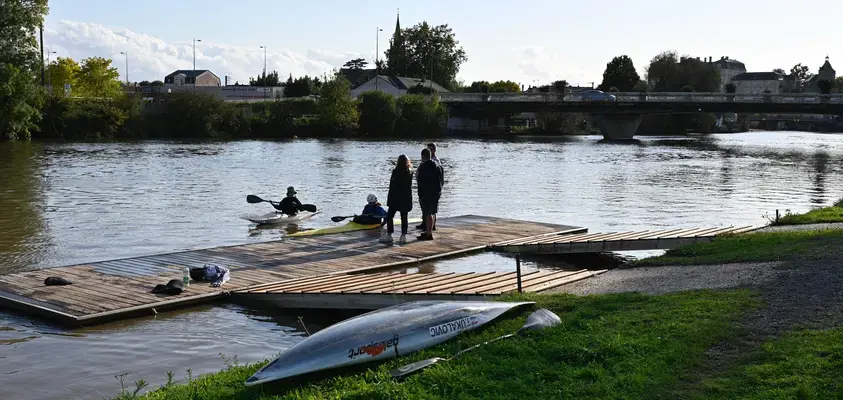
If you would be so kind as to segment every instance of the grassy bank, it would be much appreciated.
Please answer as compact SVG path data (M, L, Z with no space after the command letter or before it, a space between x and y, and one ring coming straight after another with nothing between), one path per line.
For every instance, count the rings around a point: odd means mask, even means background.
M700 243L670 250L661 256L636 260L632 266L686 265L701 264L719 264L744 262L786 261L801 257L819 257L828 253L828 249L837 248L843 243L843 230L812 230L808 231L752 233L719 237L708 243Z
M542 398L643 398L672 397L679 381L701 362L708 347L736 332L731 322L758 304L750 291L696 291L654 297L632 294L579 297L568 295L536 295L512 297L507 300L533 300L557 313L562 318L562 325L521 338L514 338L484 346L454 361L435 366L402 382L393 381L388 374L389 369L417 360L446 355L497 336L515 331L523 323L527 313L516 318L500 320L480 332L466 334L446 344L379 365L369 365L310 382L270 388L246 388L242 382L263 364L233 366L221 372L196 379L184 385L171 385L145 395L145 399L290 399L315 398L390 399L475 398L489 399Z
M843 199L836 201L832 206L816 209L805 213L797 214L792 214L788 213L780 217L778 221L774 222L773 225L795 225L806 224L843 222Z
M843 342L843 327L834 329L813 331L801 331L788 334L780 339L764 344L760 352L749 359L744 360L737 366L721 375L703 382L696 398L709 399L724 399L728 398L753 399L822 399L843 398Z

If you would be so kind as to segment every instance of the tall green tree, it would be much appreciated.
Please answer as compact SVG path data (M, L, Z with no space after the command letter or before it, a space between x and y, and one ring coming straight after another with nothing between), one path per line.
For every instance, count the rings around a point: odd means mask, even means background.
M689 85L695 92L718 92L720 88L720 74L711 64L689 57L679 58L675 51L666 51L654 57L647 68L646 79L652 91L659 92L679 92Z
M64 95L65 91L64 87L68 83L73 91L77 87L78 78L81 72L81 67L76 61L71 58L59 57L48 66L48 72L49 82L53 89L53 94Z
M393 44L386 53L386 69L390 75L429 79L447 88L453 88L461 65L467 60L466 53L457 41L452 29L447 24L436 26L430 26L426 21L409 28L402 30L400 36L400 43L404 45L400 48L395 44L397 40L393 38Z
M40 107L43 101L42 92L36 79L42 68L38 51L37 32L48 10L47 0L0 0L0 138L16 139L21 138L27 139L31 137L31 131L35 129L40 118Z
M122 96L121 84L118 69L112 66L112 60L100 57L91 57L83 60L77 79L80 94L87 97L112 98L116 98Z
M360 131L366 134L376 136L387 136L393 133L398 115L396 105L395 97L379 90L366 91L360 95L360 110L359 123Z
M808 66L804 66L800 63L793 66L790 71L791 74L794 75L799 83L803 83L814 75L810 73L810 69Z
M520 85L514 82L501 80L490 84L488 81L478 81L472 82L467 91L473 93L481 93L520 92Z
M267 86L271 87L280 86L280 82L279 76L277 71L274 71L268 74L261 74L254 78L249 77L249 86Z
M632 92L640 78L631 59L626 55L621 55L612 59L607 65L603 75L603 81L597 88L606 92L613 87L622 92Z
M368 63L365 59L361 58L356 58L351 60L350 60L343 65L343 68L353 70L360 70L365 69L368 64Z
M774 68L772 72L777 73L781 75L787 75L787 72L780 68L776 68L775 70Z
M318 93L323 83L317 78L313 78L306 76L294 79L291 74L285 84L284 96L290 98L311 96Z
M342 131L355 126L358 120L358 109L355 99L351 97L351 92L350 83L341 74L337 74L334 79L322 84L320 91L320 97L316 107L320 122L324 129L332 131Z

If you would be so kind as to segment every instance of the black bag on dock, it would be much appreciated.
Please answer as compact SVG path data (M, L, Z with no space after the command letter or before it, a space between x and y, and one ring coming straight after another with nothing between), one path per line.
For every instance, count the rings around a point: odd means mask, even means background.
M159 284L154 287L151 293L158 293L170 295L176 295L182 293L184 290L184 286L182 281L178 279L172 279L166 284Z
M44 284L47 286L59 286L70 285L73 283L64 278L52 276L45 279Z

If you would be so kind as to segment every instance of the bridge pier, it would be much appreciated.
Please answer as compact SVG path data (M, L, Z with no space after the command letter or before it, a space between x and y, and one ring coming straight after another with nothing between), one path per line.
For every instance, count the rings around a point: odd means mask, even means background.
M621 140L632 139L637 131L641 122L641 115L615 114L601 114L597 116L599 128L605 139L610 140Z

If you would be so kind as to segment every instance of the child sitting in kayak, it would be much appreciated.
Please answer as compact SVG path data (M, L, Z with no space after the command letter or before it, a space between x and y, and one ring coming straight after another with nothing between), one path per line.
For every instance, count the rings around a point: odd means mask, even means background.
M360 224L370 225L371 224L383 224L383 219L386 215L386 211L378 201L377 197L373 194L369 194L367 197L367 204L360 215L353 218L353 222Z
M297 192L295 190L293 186L287 188L287 193L286 197L282 199L280 203L276 204L272 204L275 209L278 210L287 215L292 216L296 215L298 212L302 210L302 203L298 200L296 196Z

